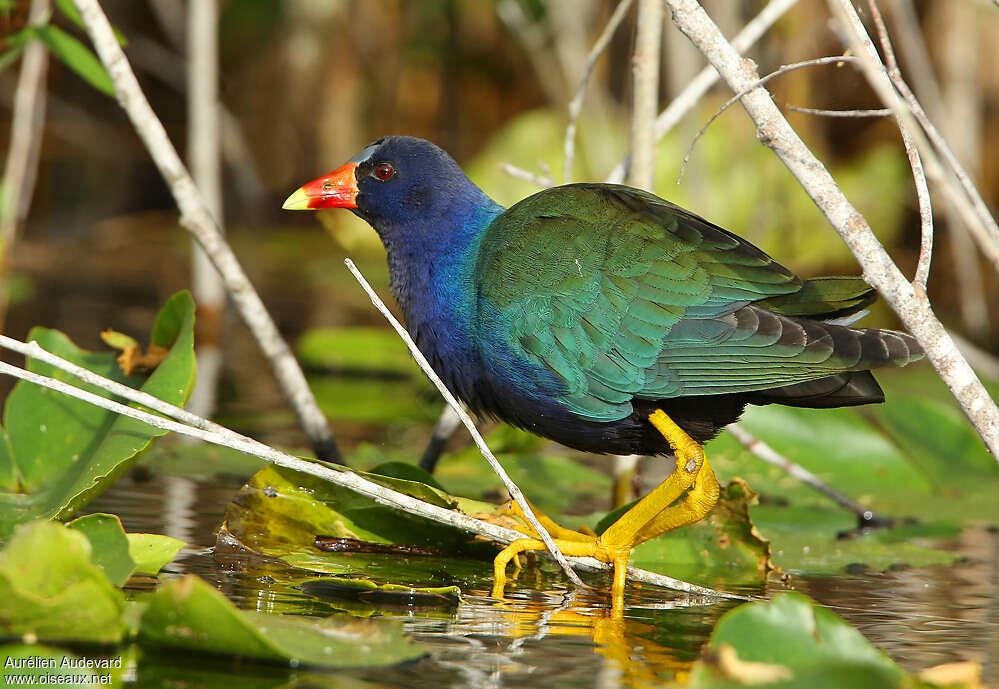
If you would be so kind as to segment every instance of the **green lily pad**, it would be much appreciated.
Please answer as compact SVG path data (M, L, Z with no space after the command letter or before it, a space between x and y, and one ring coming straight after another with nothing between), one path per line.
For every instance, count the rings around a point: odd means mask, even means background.
M153 576L157 575L164 566L174 559L179 552L186 544L181 540L168 536L157 534L140 533L136 534L128 533L127 536L129 554L135 564L134 574Z
M182 579L171 581L151 596L140 624L139 637L142 643L206 653L223 654L287 664L333 668L389 665L413 659L425 654L424 648L403 635L401 625L379 620L343 620L335 618L319 620L238 610L219 592L192 574Z
M18 383L5 402L4 419L9 451L0 453L0 538L10 535L16 525L37 518L67 518L96 496L132 465L139 453L164 431L24 381ZM161 310L153 329L152 343L171 350L147 379L123 376L112 354L87 352L74 346L61 332L39 328L33 329L29 336L47 350L102 375L140 389L173 404L182 405L193 387L195 376L193 347L194 301L186 290L169 299ZM31 358L27 368L37 373L79 385L78 379ZM107 397L107 393L92 386L81 386L91 392Z
M457 530L380 505L349 490L308 475L275 466L268 466L256 474L235 497L226 511L224 526L245 546L260 553L285 559L297 553L319 554L314 544L317 536L354 539L370 543L401 544L438 549L445 552L464 551L471 537ZM443 507L454 507L454 500L425 484L362 473L367 478Z
M78 518L67 523L67 527L78 531L87 537L92 547L92 559L97 566L104 570L112 584L118 587L122 587L137 567L130 553L130 543L119 518L112 514L97 513Z
M92 545L81 531L50 522L39 521L20 527L0 554L0 618L3 622L0 634L7 636L33 635L40 640L57 640L111 643L119 641L125 630L121 615L125 606L123 594L111 582L105 572L92 561Z
M748 686L783 687L813 687L821 689L884 689L934 686L905 672L886 654L873 646L855 629L834 613L798 593L784 593L771 600L744 604L726 613L715 626L709 643L710 657L697 663L684 687L692 689L725 689Z

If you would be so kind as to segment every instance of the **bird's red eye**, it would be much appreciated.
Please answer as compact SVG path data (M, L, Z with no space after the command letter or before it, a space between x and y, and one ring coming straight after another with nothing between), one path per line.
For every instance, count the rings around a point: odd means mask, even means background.
M391 178L395 172L393 167L390 163L382 162L377 165L375 169L375 174L378 179L385 181Z

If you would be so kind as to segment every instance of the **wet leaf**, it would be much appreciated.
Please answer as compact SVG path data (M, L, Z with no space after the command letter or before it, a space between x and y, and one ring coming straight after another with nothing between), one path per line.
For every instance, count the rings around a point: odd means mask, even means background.
M240 611L219 592L192 574L182 579L169 582L151 596L141 622L139 636L143 643L206 653L223 654L288 664L335 668L389 665L413 659L424 654L424 647L403 636L401 625L375 620L345 621L334 618L319 621L306 618Z
M771 600L744 604L725 614L714 628L709 645L716 662L700 664L693 672L689 686L700 688L754 685L798 687L900 687L906 675L887 655L873 646L855 629L829 610L796 593L784 593Z
M366 543L408 545L438 551L440 557L400 553L399 560L423 563L415 568L383 569L376 578L377 582L417 586L433 585L433 570L441 568L441 557L455 553L493 552L489 545L473 544L471 536L454 529L380 505L370 499L320 479L279 467L269 466L257 473L235 497L226 511L223 535L233 538L241 546L263 555L279 558L294 566L316 571L336 574L350 572L381 557L391 561L389 556L354 552L326 552L316 544L317 537L352 539ZM368 479L445 508L455 508L456 499L424 484L406 480L361 473ZM407 575L402 579L384 579L399 574Z
M136 564L130 554L130 543L119 518L112 514L97 513L78 518L67 523L67 527L83 533L90 542L92 550L92 559L97 566L103 569L111 583L118 587L122 587L135 570Z
M3 636L22 636L30 634L41 640L57 640L111 643L120 640L125 630L121 617L125 606L124 596L110 581L104 571L92 561L92 546L84 533L51 522L39 521L19 528L0 554L0 618L3 622Z
M40 517L67 517L91 500L133 464L141 450L164 431L27 382L19 382L6 400L4 421L9 443L9 454L0 453L0 478L8 479L0 488L0 538L10 534L16 524ZM194 305L189 293L181 292L170 299L162 309L154 327L154 342L170 339L173 344L167 357L148 378L124 378L111 354L87 352L76 347L62 333L37 327L28 335L45 349L104 376L138 388L173 404L183 404L193 387L195 372L193 349ZM27 368L37 373L76 384L80 383L73 377L31 358ZM107 397L107 393L91 386L82 386L91 392Z
M448 607L457 605L462 597L458 586L432 587L414 587L395 584L379 584L369 579L338 577L324 577L301 582L300 589L310 595L326 598L354 600L391 605L444 606Z
M172 561L185 545L183 541L165 535L144 533L133 534L129 532L127 536L129 553L135 564L134 574L154 576L167 564Z

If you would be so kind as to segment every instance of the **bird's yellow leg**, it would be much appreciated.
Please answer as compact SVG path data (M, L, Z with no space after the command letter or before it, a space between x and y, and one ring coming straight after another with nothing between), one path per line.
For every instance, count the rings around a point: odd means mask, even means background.
M664 533L680 527L695 523L706 516L719 500L720 486L706 456L689 492L680 501L661 512L655 519L644 526L636 535L634 546L642 543Z
M718 485L707 461L702 447L658 408L648 419L668 442L676 457L676 464L670 476L646 496L640 500L596 539L562 528L545 518L559 535L569 536L554 540L565 555L589 556L614 565L612 596L615 608L620 608L623 603L627 563L634 546L666 531L699 520L713 507L718 497ZM515 540L494 559L494 597L502 597L506 564L520 552L545 549L543 543L534 538Z
M532 511L537 519L554 539L590 542L596 540L596 535L584 525L580 531L569 529L558 524L549 517L535 508L533 504L529 504ZM518 519L523 522L524 526L518 530L533 538L539 538L539 536L527 520L519 504L515 501L511 500L506 507L505 513Z
M648 525L654 523L661 513L666 512L677 499L694 486L698 474L706 458L702 447L677 425L662 410L658 409L649 416L649 420L664 437L673 449L676 459L674 470L663 482L638 502L602 533L600 539L605 545L630 548L641 542L635 538Z

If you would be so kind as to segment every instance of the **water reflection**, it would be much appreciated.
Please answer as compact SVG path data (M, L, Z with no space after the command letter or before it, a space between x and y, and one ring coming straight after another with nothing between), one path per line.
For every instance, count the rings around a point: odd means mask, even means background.
M612 615L608 598L596 592L567 592L558 573L547 568L527 567L508 589L505 601L489 598L488 562L456 575L465 595L458 606L423 607L328 599L306 595L270 564L236 554L217 559L211 549L225 506L241 485L234 479L190 480L125 477L90 506L90 510L119 513L128 530L173 533L190 544L168 568L166 576L192 572L213 583L240 607L260 611L322 616L340 614L400 619L410 633L429 647L428 656L420 661L386 669L338 672L335 678L270 669L256 673L257 686L496 687L651 687L682 678L699 656L716 620L736 603L704 606L647 589L630 589L624 614ZM983 661L986 684L999 678L999 533L985 529L970 529L951 545L970 559L958 567L910 569L791 580L791 586L830 606L910 671L957 660ZM183 672L201 667L216 672L220 661L186 657ZM775 579L766 594L785 588Z

